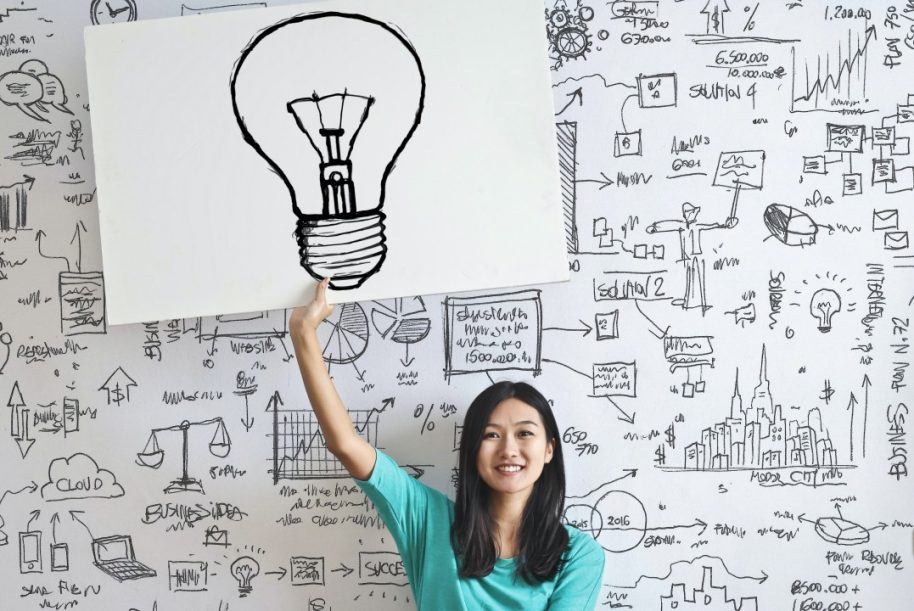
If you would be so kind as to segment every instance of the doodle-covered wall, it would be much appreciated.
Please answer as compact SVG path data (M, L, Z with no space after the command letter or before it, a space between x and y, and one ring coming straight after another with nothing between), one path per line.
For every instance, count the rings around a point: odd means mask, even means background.
M452 494L455 454L466 404L493 379L531 380L555 405L568 472L565 520L592 534L608 555L600 601L607 608L762 610L907 610L914 593L911 576L914 493L908 470L914 210L914 6L899 2L546 1L543 49L550 54L570 283L470 294L428 296L341 305L322 327L325 359L360 433L422 481ZM399 555L370 504L327 452L301 386L282 311L107 327L82 34L85 25L265 6L142 0L23 2L0 10L0 397L9 415L0 419L0 567L5 609L414 609ZM144 142L138 138L132 162L143 163ZM183 222L162 217L154 233ZM510 70L493 56L491 70Z

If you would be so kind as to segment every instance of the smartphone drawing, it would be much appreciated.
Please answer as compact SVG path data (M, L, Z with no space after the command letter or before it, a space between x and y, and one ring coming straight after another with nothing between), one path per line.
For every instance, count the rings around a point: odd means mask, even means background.
M55 572L68 571L69 567L68 543L58 543L56 544L52 544L50 549L51 553L51 571Z
M42 533L38 531L19 532L19 555L20 573L39 573L43 572L41 556L41 537Z

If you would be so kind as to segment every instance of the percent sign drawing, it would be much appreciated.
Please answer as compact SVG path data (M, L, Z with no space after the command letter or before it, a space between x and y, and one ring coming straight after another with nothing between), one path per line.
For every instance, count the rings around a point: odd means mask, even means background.
M754 8L751 9L751 13L743 29L744 32L753 30L756 24L754 17L759 7L760 3L757 3ZM750 12L750 6L744 7L744 12Z
M423 434L427 431L434 431L436 423L432 418L433 413L436 406L434 403L427 406L421 403L414 408L413 416L415 420L423 419L419 434ZM445 403L437 406L443 418L447 418L456 412L456 405Z

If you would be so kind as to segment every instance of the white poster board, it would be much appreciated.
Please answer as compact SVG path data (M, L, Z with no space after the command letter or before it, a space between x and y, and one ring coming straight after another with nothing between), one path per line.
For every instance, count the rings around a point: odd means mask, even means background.
M86 59L90 87L108 316L111 323L279 308L301 303L314 279L331 275L336 300L346 301L567 280L548 70L541 11L526 1L435 4L405 0L374 5L357 2L315 2L302 6L93 27L86 30ZM473 8L491 15L481 25Z

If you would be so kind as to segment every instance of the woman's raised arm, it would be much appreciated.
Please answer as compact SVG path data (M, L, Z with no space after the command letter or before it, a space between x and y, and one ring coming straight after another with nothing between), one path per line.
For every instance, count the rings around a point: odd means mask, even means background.
M350 417L336 390L323 360L321 347L317 335L317 327L333 310L333 306L327 303L326 294L329 279L324 279L318 286L311 304L294 309L289 320L290 332L296 357L309 400L316 415L328 450L336 456L353 477L362 480L369 479L375 464L375 448L357 434Z

